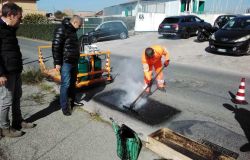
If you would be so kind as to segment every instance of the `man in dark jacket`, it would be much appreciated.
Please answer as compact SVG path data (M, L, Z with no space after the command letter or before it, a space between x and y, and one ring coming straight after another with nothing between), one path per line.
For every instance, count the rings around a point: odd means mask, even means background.
M70 20L66 19L61 23L63 24L56 29L55 29L54 33L54 37L52 43L52 52L54 60L55 67L56 69L61 71L61 77L60 100L60 104L63 114L67 116L71 115L70 109L73 102L74 104L75 96L75 86L77 74L77 66L80 54L80 51L78 38L76 32L81 26L82 25L82 21L80 17L75 15L70 19Z
M2 16L0 19L0 128L2 136L11 137L17 137L21 136L25 133L18 129L25 128L32 128L35 126L34 124L25 122L22 117L20 107L20 99L22 94L21 81L21 73L23 68L22 63L22 56L16 35L16 31L21 21L22 17L22 8L14 3L5 3L2 8ZM12 107L12 128L10 125L9 115L10 107Z

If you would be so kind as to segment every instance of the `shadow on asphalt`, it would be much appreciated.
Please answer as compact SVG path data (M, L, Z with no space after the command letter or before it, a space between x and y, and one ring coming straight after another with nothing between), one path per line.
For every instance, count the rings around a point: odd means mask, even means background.
M236 97L237 96L230 91L228 91L229 95L230 95L231 99L235 99Z
M45 117L51 114L56 111L60 110L61 109L59 103L59 96L56 96L52 102L50 103L48 107L34 114L25 120L25 121L29 122L33 122L40 119Z
M168 105L164 104L161 103L152 99L148 98L146 103L143 104L135 111L139 114L134 114L134 113L124 108L123 109L124 102L126 98L127 92L123 90L117 89L109 91L105 92L104 92L100 94L93 98L93 100L106 106L112 109L119 111L139 120L145 123L150 125L154 125L159 124L170 119L171 118L181 112L181 111L174 108Z
M236 105L234 106L226 103L222 105L224 106L224 107L229 110L233 112L235 116L235 118L238 122L243 130L246 137L248 141L249 142L240 147L240 151L245 152L250 151L250 111L243 108L238 108L238 106Z
M198 43L203 43L207 41L198 41L197 38L192 41Z
M96 85L91 85L86 87L78 88L76 89L77 95L76 99L78 100L76 101L81 101L83 100L87 102L91 100L95 95L99 93L105 89L106 85L113 83L114 79L116 78L114 77L113 76L113 80L109 82L105 82L94 84Z
M57 95L49 105L48 107L34 114L25 120L25 121L29 122L33 122L40 119L45 117L56 111L60 110L61 109L60 104L60 97L58 96ZM78 99L78 101L84 100L87 101L91 100L95 95L105 89L106 85L105 83L100 83L93 86L77 89L76 89L78 96L83 97L83 98ZM83 96L81 95L84 95L84 98Z

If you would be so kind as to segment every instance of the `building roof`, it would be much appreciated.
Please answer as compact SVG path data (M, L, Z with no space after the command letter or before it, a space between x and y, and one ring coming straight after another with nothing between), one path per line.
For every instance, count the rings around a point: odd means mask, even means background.
M111 6L108 7L112 7L120 5L124 5L128 4L137 3L139 1L137 0L131 0L131 1L119 4ZM104 8L109 8L107 7L106 7Z

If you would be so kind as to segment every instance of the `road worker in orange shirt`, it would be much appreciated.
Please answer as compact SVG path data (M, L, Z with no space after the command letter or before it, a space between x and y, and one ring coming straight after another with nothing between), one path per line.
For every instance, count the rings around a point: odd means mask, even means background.
M144 77L145 89L148 85L149 87L144 91L148 94L151 94L152 79L153 67L156 73L159 73L156 79L157 81L157 86L160 91L165 91L166 86L163 75L163 72L161 71L162 67L166 67L168 66L170 61L169 58L169 54L167 50L163 47L159 45L156 45L146 48L142 54L142 61L144 73ZM163 65L161 60L164 55L165 59L164 63Z

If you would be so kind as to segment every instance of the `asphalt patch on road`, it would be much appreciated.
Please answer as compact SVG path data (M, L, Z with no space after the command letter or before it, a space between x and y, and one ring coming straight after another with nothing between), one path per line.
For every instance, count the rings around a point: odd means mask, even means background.
M123 109L123 105L127 105L128 104L123 104L125 97L126 99L127 92L123 90L117 89L109 91L105 92L104 92L94 97L94 101L103 104L103 105L115 110L119 111L139 120L147 124L152 125L156 125L166 121L170 119L182 111L178 110L171 106L164 104L163 104L148 97L146 103L140 106L140 108L136 109L135 109L138 114L134 114L134 113L124 108Z

